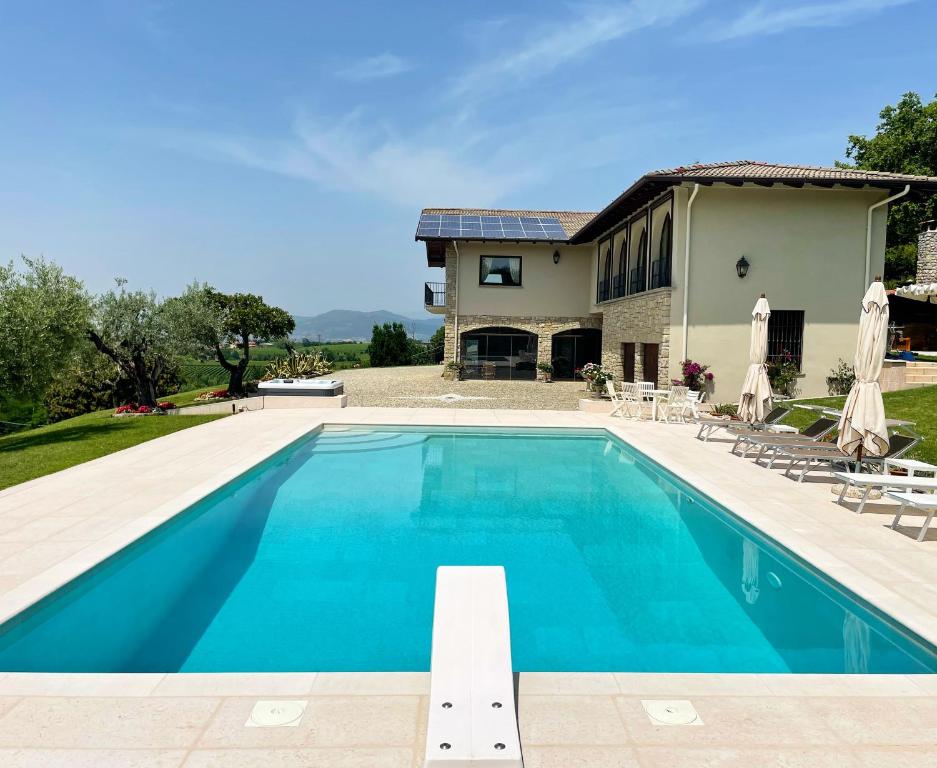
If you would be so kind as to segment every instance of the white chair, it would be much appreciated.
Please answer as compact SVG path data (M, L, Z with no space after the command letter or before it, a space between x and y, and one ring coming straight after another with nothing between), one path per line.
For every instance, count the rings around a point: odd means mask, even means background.
M627 396L624 392L620 393L616 390L614 384L611 380L606 380L606 390L611 399L613 408L609 415L612 416L626 416L630 418L636 418L635 412L637 403L633 396Z
M689 390L687 394L687 400L694 419L699 419L699 406L702 401L702 393L699 391Z
M622 382L621 389L623 399L631 404L631 411L634 418L643 419L644 415L643 408L643 400L639 391L637 384L633 382Z
M654 382L644 381L635 383L638 392L638 396L641 401L653 401L654 397L653 392L655 388Z
M658 402L658 412L661 414L664 421L679 420L685 423L686 419L686 411L691 407L688 398L689 387L683 386L673 386L667 395Z

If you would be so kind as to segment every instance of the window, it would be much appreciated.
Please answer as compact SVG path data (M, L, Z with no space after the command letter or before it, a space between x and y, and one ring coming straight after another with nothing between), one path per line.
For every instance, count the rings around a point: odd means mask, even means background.
M804 310L772 310L768 321L767 359L768 363L790 361L794 362L801 371L803 347Z
M613 293L613 297L617 298L625 295L625 277L627 273L627 236L623 233L622 241L619 254L617 273L614 278Z
M646 290L647 241L647 232L646 228L642 228L636 251L632 254L634 266L630 269L630 277L629 294L635 294Z
M521 257L481 256L480 260L479 285L521 286Z
M607 301L611 296L612 264L612 249L610 243L605 253L604 264L603 278L599 289L600 301Z
M665 217L661 228L659 246L657 257L651 264L651 288L671 286L672 240L672 226L669 212Z

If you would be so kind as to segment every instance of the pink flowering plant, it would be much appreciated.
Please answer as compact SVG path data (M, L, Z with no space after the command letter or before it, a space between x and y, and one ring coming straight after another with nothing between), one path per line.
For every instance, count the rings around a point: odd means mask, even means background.
M688 359L681 362L681 367L682 379L673 379L673 384L678 385L686 386L691 390L703 392L708 384L714 380L714 375L709 370L709 366Z

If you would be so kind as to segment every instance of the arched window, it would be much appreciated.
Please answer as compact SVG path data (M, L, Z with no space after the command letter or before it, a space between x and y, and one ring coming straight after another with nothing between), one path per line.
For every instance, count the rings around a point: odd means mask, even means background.
M612 249L610 244L605 254L603 278L600 288L600 301L605 301L610 298L612 275Z
M613 294L616 297L624 296L626 292L625 288L625 284L627 272L627 237L623 237L619 253L617 272L614 279Z
M630 271L630 280L629 293L633 294L645 291L647 286L647 264L648 254L647 250L648 240L646 227L642 229L637 248L634 254L633 265Z
M651 288L671 286L672 260L672 225L670 213L665 216L661 229L658 254L652 265Z

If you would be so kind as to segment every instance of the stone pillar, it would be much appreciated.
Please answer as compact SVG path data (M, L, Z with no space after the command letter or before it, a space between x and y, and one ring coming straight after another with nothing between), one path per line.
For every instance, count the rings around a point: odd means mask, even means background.
M444 362L453 361L456 357L455 352L457 345L455 334L456 275L456 271L458 267L458 259L454 248L451 244L446 247L445 260L445 282L446 286L445 293L446 301Z
M922 222L918 240L917 269L915 282L921 284L937 282L937 219Z
M645 380L644 373L644 365L643 361L644 353L644 344L639 342L634 344L634 376L637 383Z

